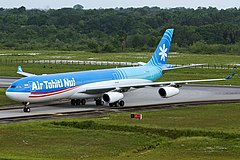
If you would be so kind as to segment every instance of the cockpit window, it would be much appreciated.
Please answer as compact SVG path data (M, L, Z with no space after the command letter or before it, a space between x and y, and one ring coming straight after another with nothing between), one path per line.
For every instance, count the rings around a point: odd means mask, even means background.
M18 86L12 85L11 88L22 88L22 86Z

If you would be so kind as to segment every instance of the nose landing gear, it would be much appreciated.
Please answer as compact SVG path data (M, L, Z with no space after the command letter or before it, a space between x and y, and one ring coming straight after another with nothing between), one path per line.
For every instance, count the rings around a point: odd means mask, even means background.
M30 107L26 107L31 103L27 102L23 102L24 108L23 107L23 112L28 113L31 111Z

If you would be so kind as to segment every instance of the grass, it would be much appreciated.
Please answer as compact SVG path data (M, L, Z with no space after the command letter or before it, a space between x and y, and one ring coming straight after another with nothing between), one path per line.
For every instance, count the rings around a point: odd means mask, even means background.
M23 70L26 72L42 75L40 74L43 74L59 73L68 72L81 71L98 69L111 68L115 66L99 66L85 65L81 65L63 64L0 64L1 69L0 72L0 76L20 76L20 75L16 73L17 69L18 66L21 65Z
M0 106L8 105L13 104L17 103L16 102L11 100L6 97L5 93L5 89L1 88L0 89Z
M44 121L26 122L4 125L0 125L0 139L1 143L0 148L0 159L120 159L118 160L127 159L239 159L240 153L240 130L239 128L240 104L226 104L222 105L212 105L184 108L171 109L156 111L150 111L140 112L144 115L142 120L130 119L130 113L113 114L92 118L81 118ZM168 134L173 130L173 134ZM168 135L176 135L172 137Z
M151 58L152 54L152 52L139 52L117 53L93 53L89 52L69 51L25 51L5 50L1 50L0 53L0 61L3 61L7 59L16 60L53 60L57 59L62 60L86 60L107 61L130 62L146 62ZM239 64L240 60L240 55L220 54L209 55L205 54L170 54L169 56L168 63L177 64L190 64L194 63L201 64L203 63L212 65L217 64Z
M124 116L121 114L114 114L109 116L107 121L104 119L98 119L97 123L98 122L104 124L107 122L107 124L116 125L128 125L130 124L134 126L141 126L148 127L173 129L180 128L186 130L192 129L194 130L217 131L222 131L226 133L240 133L240 129L238 124L240 124L240 120L238 117L240 114L240 104L229 104L227 105L210 105L198 107L180 108L170 109L162 111L152 111L143 113L143 121L134 121L130 119L128 113Z
M135 62L142 61L149 58L147 53L94 53L88 52L68 51L0 51L1 57L0 55L0 59L5 60L5 59L20 60L40 60L38 59L45 60L53 60L57 59L64 60L87 60L106 61L120 61Z
M239 64L240 60L240 56L236 55L222 54L212 54L214 55L206 54L178 54L176 55L170 55L168 64L169 63L176 64L193 64L191 63L198 64L202 64L217 65L226 64L224 65L233 64Z
M19 124L13 128L13 126L9 126L5 129L2 130L6 131L1 135L0 157L8 159L96 159L100 159L104 157L114 157L118 155L118 153L125 152L133 149L137 146L141 146L148 145L152 139L143 135L127 134L115 132L103 131L79 130L77 129L53 127L45 126L40 123L27 123L23 124ZM13 130L16 133L12 133Z

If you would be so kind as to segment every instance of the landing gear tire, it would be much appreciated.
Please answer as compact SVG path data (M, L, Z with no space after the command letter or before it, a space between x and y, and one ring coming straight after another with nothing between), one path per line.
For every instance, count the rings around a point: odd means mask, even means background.
M117 101L118 102L110 103L109 102L109 106L112 107L119 107L119 102Z
M111 107L114 107L114 103L109 103L110 108Z
M32 110L28 107L24 107L23 110L23 112L28 113Z
M71 105L76 105L76 100L74 99L71 100Z
M125 103L123 100L121 100L117 103L119 103L119 106L123 107Z
M104 103L105 102L100 99L96 99L96 105L98 106L102 106Z
M81 102L82 105L85 105L86 104L86 100L84 99L82 99Z
M113 103L109 103L109 106L112 107L120 107L118 106L123 107L125 103L123 100L121 100Z
M71 99L71 105L85 105L86 103L86 99Z
M24 105L23 112L28 113L32 110L28 107L27 106L31 103L27 102L23 102L22 104Z
M81 100L79 99L76 100L76 105L81 105Z

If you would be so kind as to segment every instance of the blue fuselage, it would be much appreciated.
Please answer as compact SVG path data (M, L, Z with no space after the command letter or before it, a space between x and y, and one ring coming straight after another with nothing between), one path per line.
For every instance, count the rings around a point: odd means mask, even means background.
M46 75L35 76L23 78L13 83L7 90L7 92L37 92L39 93L44 92L44 93L48 92L52 92L60 90L64 90L64 89L91 83L114 80L125 79L144 79L153 81L159 78L162 74L161 68L154 66L141 66L139 67L132 67L118 68L110 69L96 70L77 72L62 73Z

